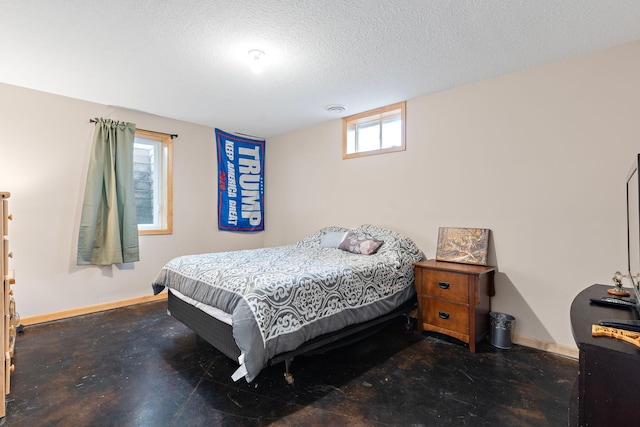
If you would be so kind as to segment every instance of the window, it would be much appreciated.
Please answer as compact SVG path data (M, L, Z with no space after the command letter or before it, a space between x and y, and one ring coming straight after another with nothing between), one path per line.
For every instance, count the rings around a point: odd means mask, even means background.
M138 227L139 235L156 234L172 234L172 140L170 135L142 130L136 130L134 144L134 180Z
M405 102L391 105L344 118L343 123L343 159L405 150Z

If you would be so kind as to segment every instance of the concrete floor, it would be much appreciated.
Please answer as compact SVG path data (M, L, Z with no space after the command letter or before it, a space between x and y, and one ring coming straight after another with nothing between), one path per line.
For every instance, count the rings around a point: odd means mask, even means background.
M478 345L477 353L470 354L466 345L442 335L407 332L401 318L376 334L355 344L324 354L296 358L290 367L296 382L290 386L283 380L284 364L267 367L251 385L242 379L235 384L230 378L237 364L220 353L166 313L166 302L156 302L27 327L18 337L10 393L7 397L7 414L3 421L5 426L332 426L566 426L571 392L578 370L578 361L517 345L508 350L498 350L485 341Z

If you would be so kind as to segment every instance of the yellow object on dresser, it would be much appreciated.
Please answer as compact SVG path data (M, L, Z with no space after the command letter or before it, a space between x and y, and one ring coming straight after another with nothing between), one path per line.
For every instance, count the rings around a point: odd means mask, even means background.
M9 267L9 259L13 256L9 249L8 227L9 222L12 218L8 211L8 199L11 193L5 192L0 192L0 197L1 201L0 208L0 235L2 239L0 262L0 269L3 278L2 283L2 294L3 302L0 306L0 315L3 320L2 335L0 342L4 363L0 363L0 374L2 378L0 385L2 393L0 396L0 417L4 417L6 413L6 408L5 395L9 394L10 390L10 374L13 370L12 358L14 351L17 323L17 315L15 311L15 303L11 286L14 282L14 277L13 272Z
M445 334L467 343L471 352L475 352L475 344L485 338L489 331L490 297L494 295L494 279L495 267L428 260L414 263L415 281L418 303L418 333L420 334L425 330Z

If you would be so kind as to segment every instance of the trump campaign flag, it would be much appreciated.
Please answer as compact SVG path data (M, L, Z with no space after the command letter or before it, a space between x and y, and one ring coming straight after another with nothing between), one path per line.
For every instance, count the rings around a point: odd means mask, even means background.
M251 232L264 231L264 164L265 140L252 139L227 133L215 128L217 148L218 172L218 229L228 231Z

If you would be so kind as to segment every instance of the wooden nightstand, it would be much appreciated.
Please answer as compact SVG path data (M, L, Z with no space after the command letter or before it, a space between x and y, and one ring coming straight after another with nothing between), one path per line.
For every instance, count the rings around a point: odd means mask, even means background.
M490 297L495 294L494 285L494 279L495 267L453 263L430 260L414 263L416 289L418 298L418 333L425 331L433 331L451 336L468 344L471 352L475 352L475 344L485 338L489 331Z

